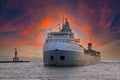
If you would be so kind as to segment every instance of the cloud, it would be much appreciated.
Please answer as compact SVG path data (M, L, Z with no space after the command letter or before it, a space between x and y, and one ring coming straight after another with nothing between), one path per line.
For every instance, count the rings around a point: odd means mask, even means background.
M81 42L85 47L89 41L90 43L90 38L92 43L93 42L95 48L103 48L101 47L109 44L120 38L119 33L120 35L120 27L119 29L120 23L120 13L119 8L120 10L119 0L96 0L98 1L92 0L46 0L48 1L42 0L28 0L30 1L20 0L21 1L14 0L8 1L10 0L2 1L0 4L0 47L22 46L27 46L25 45L32 46L38 46L42 47L43 44L45 40L45 36L49 29L53 27L54 29L58 28L58 24L61 24L60 27L62 24L62 20L63 16L68 18L69 21L72 29L75 29L72 31L78 34L76 38L80 37L82 39ZM8 40L7 38L9 38L9 42Z

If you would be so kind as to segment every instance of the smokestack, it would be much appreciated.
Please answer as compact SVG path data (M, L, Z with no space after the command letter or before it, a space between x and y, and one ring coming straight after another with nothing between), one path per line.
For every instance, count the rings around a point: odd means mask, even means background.
M88 50L92 50L92 43L88 43Z

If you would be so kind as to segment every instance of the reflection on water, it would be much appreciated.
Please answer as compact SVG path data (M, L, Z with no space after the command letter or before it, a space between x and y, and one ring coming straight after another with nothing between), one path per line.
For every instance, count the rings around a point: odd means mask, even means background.
M22 63L0 63L0 80L3 79L10 79L14 80L18 79L23 80L29 79L36 80L120 80L120 63L116 62L112 63L109 62L109 63L102 62L98 64L92 65L83 66L71 67L45 67L43 66L43 62L37 61L38 62Z

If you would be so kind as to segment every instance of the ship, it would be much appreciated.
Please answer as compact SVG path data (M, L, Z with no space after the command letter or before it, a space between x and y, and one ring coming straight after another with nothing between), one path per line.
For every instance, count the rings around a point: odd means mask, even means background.
M86 50L80 43L80 39L76 39L74 36L74 34L67 19L68 18L65 18L65 22L63 19L62 28L57 31L51 31L47 33L46 41L45 42L43 46L43 55L44 65L47 66L79 66L91 64L95 64L100 62L101 58L100 52L93 49L92 48L92 43L88 43L88 47Z

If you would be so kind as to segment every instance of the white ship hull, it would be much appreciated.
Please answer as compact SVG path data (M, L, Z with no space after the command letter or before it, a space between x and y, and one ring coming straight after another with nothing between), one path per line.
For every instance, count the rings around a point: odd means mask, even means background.
M57 42L53 42L51 43L46 43L44 46L43 50L44 64L45 65L50 66L48 65L59 66L70 66L83 65L92 64L96 63L100 61L100 57L96 56L92 56L84 53L84 48L80 46L77 44L65 43Z

